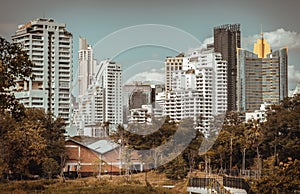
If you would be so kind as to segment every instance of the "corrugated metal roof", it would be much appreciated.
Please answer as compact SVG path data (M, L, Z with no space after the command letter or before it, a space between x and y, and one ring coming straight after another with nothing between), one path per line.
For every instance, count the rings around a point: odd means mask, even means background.
M106 140L100 140L98 141L97 141L93 143L88 145L87 147L101 154L103 154L112 150L118 147L119 145L113 142L114 141Z

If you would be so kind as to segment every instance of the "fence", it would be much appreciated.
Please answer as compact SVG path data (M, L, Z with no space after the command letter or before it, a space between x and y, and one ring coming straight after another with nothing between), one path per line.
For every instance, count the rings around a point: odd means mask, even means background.
M230 187L240 189L245 189L248 194L252 194L250 187L248 183L245 179L241 178L231 177L223 177L223 185L226 187Z
M192 178L194 177L190 178L188 183L188 187L194 187L205 188L209 188L215 190L217 193L222 194L228 193L228 191L223 187L221 185L215 178Z

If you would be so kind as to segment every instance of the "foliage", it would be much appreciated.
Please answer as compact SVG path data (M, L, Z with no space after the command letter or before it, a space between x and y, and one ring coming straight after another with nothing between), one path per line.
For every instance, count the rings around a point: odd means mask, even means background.
M21 119L19 117L23 115L24 111L24 107L20 104L18 102L15 98L13 94L9 93L8 90L14 88L17 80L24 80L29 78L29 77L33 78L32 71L33 63L29 60L28 56L25 51L22 50L20 46L14 43L10 43L6 40L0 36L0 112L2 115L5 111L9 111L15 118Z
M188 170L192 171L197 165L200 159L198 155L198 151L202 141L203 134L193 128L193 124L190 120L186 120L180 123L180 131L178 128L178 124L167 119L160 125L155 120L153 125L150 126L132 125L126 130L120 126L115 134L110 137L115 140L116 143L120 143L129 148L133 148L137 150L146 150L151 152L143 152L140 156L141 160L147 164L151 168L159 167L159 171L168 173L170 178L179 179L186 177ZM148 132L144 135L139 135L144 131ZM168 158L176 158L172 161L169 161ZM194 137L190 143L189 137ZM176 172L172 177L171 172ZM156 165L165 164L160 167Z
M41 109L33 109L35 108L25 110L25 115L22 120L17 122L11 115L5 113L4 117L1 117L0 122L1 136L0 142L1 146L0 150L2 154L0 157L7 168L0 171L7 174L9 171L14 175L20 175L22 178L24 174L28 176L32 174L41 176L44 170L41 162L50 160L53 165L59 165L58 170L52 170L50 175L61 173L66 156L64 144L64 127L65 125L62 119L54 119L52 114L47 114ZM48 167L50 168L50 163L48 163ZM44 165L45 168L46 163Z
M297 189L299 192L300 188L300 161L298 160L293 160L295 161L290 160L290 161L286 163L279 166L274 166L269 169L270 173L269 175L264 176L255 183L254 191L257 193L267 193L265 194L274 193L294 193Z
M295 164L299 164L300 156L300 95L297 95L292 98L286 98L279 104L268 107L266 114L267 122L261 122L258 120L250 120L247 124L240 121L239 113L232 112L228 114L224 124L223 129L220 133L217 140L211 150L211 164L214 169L229 168L230 154L232 157L232 168L242 168L243 160L245 156L245 169L262 170L263 177L254 185L254 189L265 188L265 192L261 190L256 191L259 193L272 193L297 190L300 189L293 186L299 184L300 176L297 176L298 170ZM290 166L286 169L279 165L287 162ZM231 139L232 141L232 152L231 149Z
M57 162L57 161L52 158L45 158L43 161L42 165L42 169L44 173L48 176L49 179L51 179L53 174L58 174L59 170L59 166Z
M264 137L262 145L265 151L265 158L270 156L274 154L278 154L279 161L287 161L288 157L292 157L296 159L300 159L300 140L299 142L300 136L300 94L292 98L287 98L279 105L270 107L268 114L267 121L265 124L263 134L264 132Z
M42 138L41 133L44 129L39 127L35 125L32 125L28 123L24 123L24 126L19 126L14 130L7 133L4 138L5 138L4 146L8 153L4 160L8 166L11 171L15 174L26 174L31 161L35 161L39 165L41 162L43 157L45 146L46 148L45 140Z
M164 166L165 170L164 171L166 175L167 178L175 180L178 180L182 179L186 177L188 173L188 168L187 164L183 158L182 155L179 155L173 160L165 165Z

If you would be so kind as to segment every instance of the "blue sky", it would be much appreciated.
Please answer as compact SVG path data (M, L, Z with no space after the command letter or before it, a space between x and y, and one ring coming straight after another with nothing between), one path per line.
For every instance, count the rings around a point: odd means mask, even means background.
M236 0L190 0L184 1L180 0L154 0L150 1L130 0L105 1L101 0L87 0L83 1L75 0L67 0L63 1L55 0L31 0L23 1L12 0L1 2L0 13L0 35L8 39L15 31L18 25L39 17L47 17L54 18L56 21L66 23L69 31L73 33L74 41L74 70L77 66L77 59L78 39L80 35L87 38L90 44L97 47L97 43L105 37L121 29L133 26L147 24L157 24L174 27L187 33L199 40L200 44L205 41L209 41L213 31L213 27L224 24L231 23L241 23L242 42L243 48L252 49L253 42L260 32L260 26L262 25L266 36L274 49L278 47L285 46L289 46L289 67L290 71L289 80L289 89L293 88L300 79L300 27L298 19L300 16L299 8L300 2L296 0L254 0L250 1ZM123 65L125 71L130 69L135 64L140 64L138 73L142 75L151 64L149 61L156 61L153 68L143 79L150 79L159 75L160 71L159 61L163 64L164 57L168 55L173 55L177 53L167 48L151 46L144 46L126 50L114 59ZM156 38L152 32L146 32L140 36ZM110 58L113 56L101 56L96 58ZM112 43L113 47L117 47L116 43ZM111 50L110 43L106 47ZM176 40L180 44L180 39Z

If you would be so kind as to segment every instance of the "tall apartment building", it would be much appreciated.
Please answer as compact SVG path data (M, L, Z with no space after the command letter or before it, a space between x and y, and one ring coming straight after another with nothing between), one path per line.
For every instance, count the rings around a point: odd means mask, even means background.
M288 96L288 48L282 48L276 51L271 51L270 46L264 38L262 33L261 37L254 46L254 52L246 51L248 50L239 49L237 54L238 58L237 97L237 103L238 111L253 111L259 109L260 105L265 103L272 104L277 104L286 97Z
M175 57L167 57L165 60L165 89L166 93L167 93L172 90L172 84L171 86L172 78L172 73L177 70L181 70L182 68L183 61L184 57L184 54L181 53Z
M213 119L214 115L225 113L227 108L227 61L222 60L222 56L220 53L216 53L212 50L194 50L190 55L186 56L181 70L173 71L172 80L172 91L167 94L164 108L165 114L170 116L172 120L179 121L185 118L192 118L196 121L201 114L204 129L209 129L210 121Z
M79 69L78 75L79 91L78 95L79 101L80 103L82 98L86 92L90 84L92 84L94 73L95 75L96 65L96 60L94 60L93 49L91 45L88 45L87 39L80 37L79 40L78 62L78 71Z
M56 22L52 19L45 19L39 18L19 26L18 29L12 39L15 43L19 43L35 65L33 69L33 73L35 76L35 80L18 81L14 93L17 99L27 107L43 108L48 112L52 112L54 116L63 118L67 125L70 124L71 110L71 94L72 72L72 48L73 41L72 34L66 30L66 24Z
M90 134L97 134L91 136L97 136L102 133L103 128L101 124L109 121L111 129L115 129L118 125L123 123L123 117L122 94L122 73L121 66L114 62L107 60L100 62L95 73L95 77L93 82L86 91L82 98L81 104L78 111L76 118L76 124L80 129L79 135ZM91 130L98 130L98 132L92 133L88 131ZM99 128L95 129L96 124Z
M237 109L236 104L237 99L236 95L237 65L237 58L236 56L237 48L241 48L241 39L240 24L225 24L227 25L222 25L214 28L214 46L215 52L218 52L222 54L222 58L227 61L227 101L228 99L227 105L227 109L228 111L232 111Z

